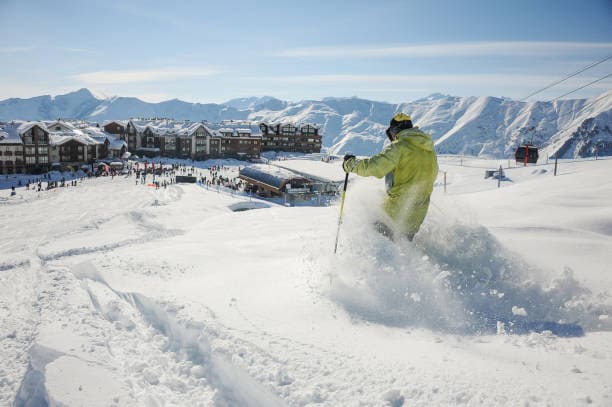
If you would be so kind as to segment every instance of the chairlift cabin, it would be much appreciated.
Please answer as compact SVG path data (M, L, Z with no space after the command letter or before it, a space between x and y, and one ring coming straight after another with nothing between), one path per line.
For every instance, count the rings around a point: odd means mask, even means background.
M533 164L537 163L539 156L538 149L536 146L526 143L527 144L520 145L517 149L515 153L515 159L517 163L522 163L526 166L528 164Z

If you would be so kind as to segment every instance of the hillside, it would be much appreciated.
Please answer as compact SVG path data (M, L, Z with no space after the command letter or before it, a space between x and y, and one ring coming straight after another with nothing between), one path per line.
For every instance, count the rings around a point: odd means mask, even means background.
M157 190L128 177L83 179L77 186L38 192L17 186L14 198L7 187L28 176L0 177L0 345L0 405L31 406L323 406L572 406L607 406L611 403L612 277L608 271L612 260L612 180L612 160L561 162L556 178L550 166L509 168L499 190L495 179L483 179L483 169L500 165L497 161L465 160L444 155L439 162L448 182L446 194L440 178L435 186L430 212L414 243L394 245L369 227L384 192L382 180L350 176L337 254L332 253L338 218L337 202L332 206L289 207L194 184L176 184ZM342 178L340 161L278 160L284 166ZM239 162L231 161L196 162L198 176L209 176L207 166L222 165L223 176L235 177ZM567 332L557 328L578 323L582 330Z
M222 104L187 103L176 99L157 103L148 103L135 98L122 97L98 98L85 88L75 92L54 97L42 96L29 99L8 99L0 102L0 120L22 119L27 120L49 120L59 118L76 118L96 122L115 119L128 119L132 117L160 117L217 122L227 119L249 119L255 121L275 121L279 120L316 123L322 127L323 145L330 153L341 154L348 152L360 155L370 155L380 151L386 139L384 132L393 113L397 111L409 112L417 125L434 137L438 153L471 155L481 157L511 157L517 146L524 141L531 141L543 148L542 157L556 155L566 158L612 155L612 91L591 99L563 100L552 102L522 102L492 97L460 97L437 94L408 103L392 104L355 98L328 98L295 102L282 101L271 97L234 99Z

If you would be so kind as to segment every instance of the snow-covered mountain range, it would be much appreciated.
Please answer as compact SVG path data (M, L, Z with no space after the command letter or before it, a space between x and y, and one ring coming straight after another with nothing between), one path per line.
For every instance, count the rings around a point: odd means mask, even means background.
M295 102L284 101L271 97L255 97L234 99L222 104L189 103L175 99L157 103L150 103L131 97L98 98L85 88L74 92L53 97L48 95L25 99L12 98L0 101L0 120L48 120L60 118L74 118L97 122L135 117L163 117L214 122L230 119L261 121L286 121L315 123L322 127L323 145L329 152L339 154L350 152L360 155L368 155L379 152L386 139L384 132L394 112L403 111L411 114L416 125L432 135L438 152L500 158L511 157L518 144L526 141L541 146L543 154L552 156L557 153L563 158L612 154L612 90L591 99L559 100L552 102L521 102L497 97L460 97L437 94L411 102L396 104L353 98L328 98Z

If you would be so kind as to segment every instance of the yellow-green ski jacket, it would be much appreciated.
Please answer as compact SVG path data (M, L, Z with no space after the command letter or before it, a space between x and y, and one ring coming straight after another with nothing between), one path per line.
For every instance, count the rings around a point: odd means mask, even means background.
M346 163L345 170L364 176L374 176L378 178L386 177L387 197L383 204L384 209L395 223L394 227L405 234L415 234L418 230L426 215L433 186L438 170L437 160L431 136L414 127L399 132L395 141L390 144L380 153L367 159L352 159Z

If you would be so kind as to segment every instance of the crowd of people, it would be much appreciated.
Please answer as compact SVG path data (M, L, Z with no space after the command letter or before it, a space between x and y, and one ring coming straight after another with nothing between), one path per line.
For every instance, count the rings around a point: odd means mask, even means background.
M238 178L240 167L234 166L212 165L208 167L201 167L185 164L176 164L128 162L122 171L110 168L105 171L90 172L86 173L82 171L67 173L51 172L33 176L26 178L22 176L13 177L9 181L9 175L5 175L5 185L10 185L11 196L15 196L18 188L39 193L57 188L76 187L86 179L107 176L113 180L123 174L126 178L134 178L134 184L152 187L156 189L165 189L177 183L177 176L190 178L189 182L193 182L207 189L218 191L224 190L231 193L243 192L247 186L246 182Z
M246 183L238 178L239 167L235 167L215 165L209 167L203 168L182 164L154 164L144 165L137 163L131 167L128 173L127 177L135 176L135 184L155 187L156 189L165 188L176 183L177 176L186 177L192 177L194 182L208 189L215 189L226 188L233 192L245 191Z

